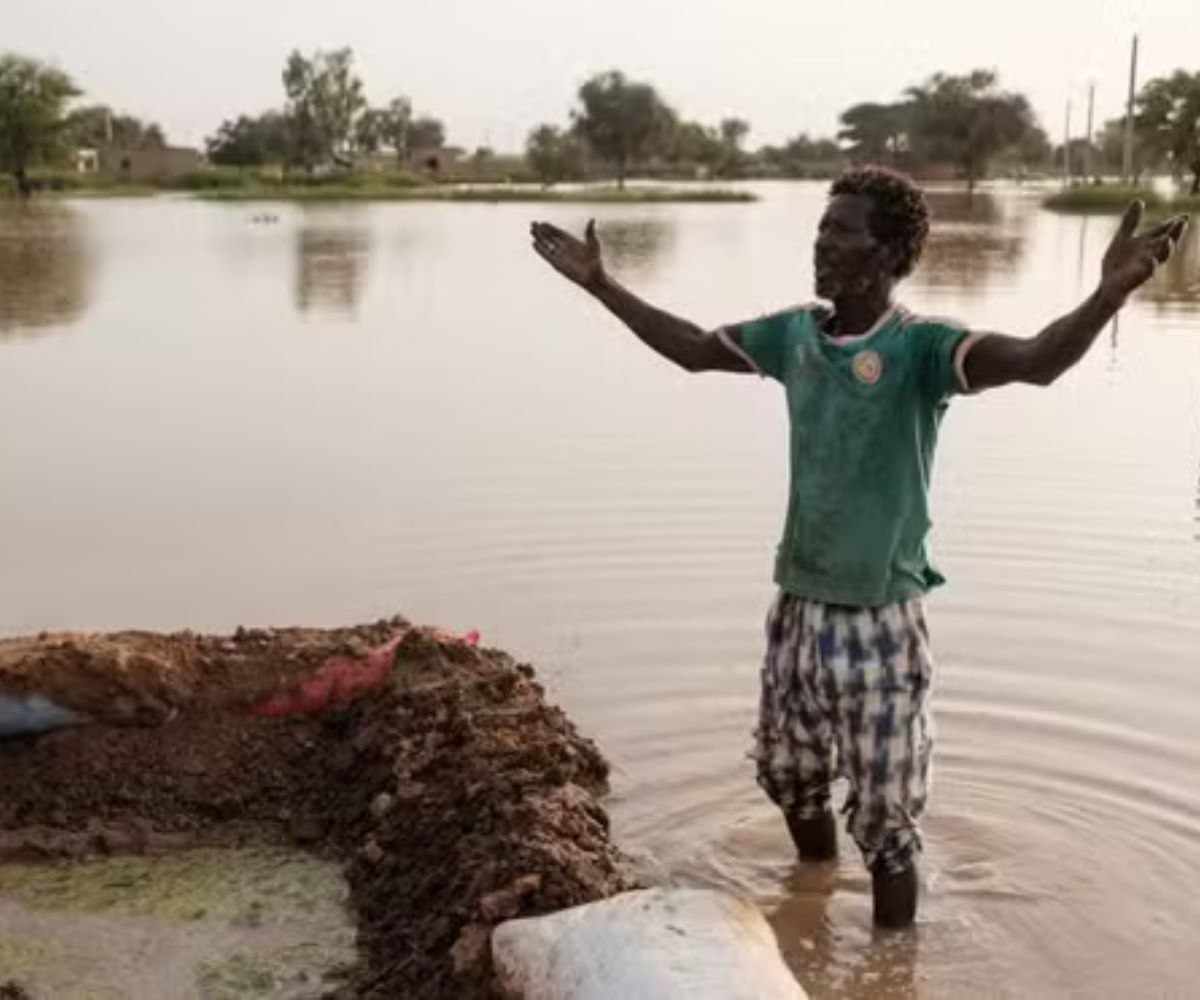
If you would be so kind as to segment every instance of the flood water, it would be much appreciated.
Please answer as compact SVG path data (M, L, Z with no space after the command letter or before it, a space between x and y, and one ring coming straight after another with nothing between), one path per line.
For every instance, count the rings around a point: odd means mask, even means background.
M1012 389L954 403L944 431L935 495L935 549L951 584L929 604L939 665L934 793L926 826L928 894L916 934L873 938L866 878L851 850L835 871L797 871L781 822L756 788L749 759L762 629L786 487L786 425L780 390L746 376L687 376L662 363L527 252L525 226L533 213L578 228L586 208L413 205L270 210L158 200L4 208L0 225L0 633L127 627L221 629L247 624L338 624L400 612L423 622L472 629L538 665L554 694L613 760L615 833L657 877L744 890L771 914L788 958L813 997L1200 997L1195 927L1200 921L1200 247L1195 238L1074 371L1051 390ZM819 185L767 186L760 204L602 209L598 219L616 271L649 298L707 324L735 320L809 298L810 240L823 199ZM1114 221L1045 215L1030 192L998 191L969 203L950 193L934 197L939 223L925 264L902 294L910 308L1028 335L1089 292Z

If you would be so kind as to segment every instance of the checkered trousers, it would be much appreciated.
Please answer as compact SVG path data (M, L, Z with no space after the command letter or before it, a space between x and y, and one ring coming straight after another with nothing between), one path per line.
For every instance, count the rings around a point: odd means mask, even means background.
M781 593L769 613L756 752L759 784L782 810L799 819L813 818L830 808L830 784L839 776L848 780L849 792L845 806L848 831L859 847L869 869L880 863L893 872L910 863L921 845L917 823L927 801L933 733L929 709L933 664L922 602L915 600L880 608L858 609L819 604Z

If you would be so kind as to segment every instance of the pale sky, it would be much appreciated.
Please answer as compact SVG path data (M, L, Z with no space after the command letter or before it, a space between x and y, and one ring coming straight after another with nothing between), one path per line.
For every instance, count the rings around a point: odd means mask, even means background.
M290 49L351 46L371 100L380 104L401 93L446 122L452 143L516 151L533 124L564 121L580 82L594 72L616 67L652 82L682 114L709 121L736 114L753 123L752 143L779 141L798 132L833 133L840 110L860 100L886 100L935 71L995 67L1007 86L1027 92L1053 139L1061 138L1067 99L1074 100L1075 135L1083 128L1089 79L1097 80L1097 123L1122 111L1130 36L1135 20L1142 37L1142 79L1183 66L1200 70L1200 9L1195 0L855 0L836 0L822 5L800 0L254 0L0 0L0 48L52 61L69 71L92 99L162 123L175 143L198 144L226 117L282 104L280 71Z

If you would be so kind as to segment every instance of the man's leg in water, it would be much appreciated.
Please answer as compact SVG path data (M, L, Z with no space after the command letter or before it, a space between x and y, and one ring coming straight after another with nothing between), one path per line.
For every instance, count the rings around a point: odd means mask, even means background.
M838 686L836 737L843 771L852 787L847 803L848 831L859 847L872 877L875 922L884 927L906 927L914 921L918 895L917 859L921 848L918 821L925 808L930 778L932 729L929 706L933 664L921 601L913 601L884 608L842 611L823 633L824 661Z
M767 626L767 649L761 679L761 695L756 752L759 785L782 810L797 851L804 861L827 861L837 855L836 825L830 805L830 786L834 777L834 731L831 713L833 692L820 668L818 634L821 613L808 603L781 593L769 614Z

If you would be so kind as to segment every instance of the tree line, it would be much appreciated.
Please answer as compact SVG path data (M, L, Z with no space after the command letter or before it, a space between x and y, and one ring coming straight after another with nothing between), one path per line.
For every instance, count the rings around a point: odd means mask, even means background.
M362 79L355 70L352 50L346 48L330 51L319 51L307 56L295 50L289 57L282 73L285 105L258 115L243 115L223 122L206 144L207 159L219 166L254 167L277 164L310 172L323 167L353 168L361 156L373 156L386 151L400 164L407 164L416 154L436 152L446 146L445 124L431 115L415 115L411 100L398 95L386 103L373 106L368 101Z
M882 162L921 176L950 174L971 186L995 172L1020 175L1070 167L1075 175L1119 173L1124 145L1124 120L1107 123L1094 135L1055 148L1024 95L1004 88L994 70L979 69L963 74L936 73L890 101L860 103L843 111L836 136L815 137L803 132L781 144L750 147L751 124L735 116L711 124L684 117L650 84L613 69L583 82L567 122L539 125L529 133L524 150L524 169L543 184L613 178L622 186L630 175L717 178L826 176L847 162ZM206 143L207 160L218 166L249 168L277 165L293 171L356 170L366 157L388 159L399 169L447 147L446 125L432 114L417 114L407 96L372 105L349 48L290 55L281 73L282 101L277 108L224 120ZM30 168L64 163L74 147L156 148L167 143L161 127L102 105L75 106L82 92L62 70L16 55L0 56L0 171L13 175L23 189ZM1200 194L1200 72L1178 71L1145 83L1137 97L1133 122L1137 173L1170 173Z
M844 111L837 137L814 137L803 133L778 146L745 147L751 126L743 119L729 117L713 126L681 117L648 83L631 80L617 70L592 78L580 88L576 107L567 126L541 125L529 134L525 156L545 184L586 177L595 161L622 184L631 171L690 169L721 178L769 175L795 177L826 173L844 162L883 162L920 174L947 164L973 186L1002 155L1020 169L1035 170L1049 162L1050 145L1025 96L1002 90L995 72L979 70L960 76L938 74L906 91L902 100L885 104L863 103Z
M78 148L96 148L106 144L126 149L163 148L167 143L162 127L101 104L70 105L83 94L66 73L32 59L13 54L0 54L0 173L12 176L19 191L27 193L29 189L28 171L42 165L62 165Z
M618 72L606 73L584 83L567 126L541 125L529 133L526 158L545 184L588 177L590 157L621 182L632 171L693 167L717 177L769 176L798 177L827 174L846 162L885 163L919 176L948 172L971 187L995 171L1018 176L1069 167L1074 175L1121 173L1125 128L1123 118L1105 124L1097 137L1076 139L1066 146L1052 144L1025 95L1003 88L995 71L979 69L960 75L938 73L907 89L896 101L859 103L842 112L837 137L814 137L803 133L778 146L744 147L751 128L743 119L726 119L713 127L683 118L648 84L630 80ZM1200 72L1181 71L1149 81L1137 96L1133 123L1138 174L1166 172L1181 180L1190 179L1193 194L1200 192Z
M779 146L764 146L751 152L745 144L752 128L744 118L727 117L712 125L683 117L648 83L629 79L623 72L613 70L588 79L578 90L576 106L567 125L543 124L530 131L525 148L526 162L544 185L611 175L622 187L632 172L733 178L771 174L795 178L831 172L845 157L837 141L800 135Z

